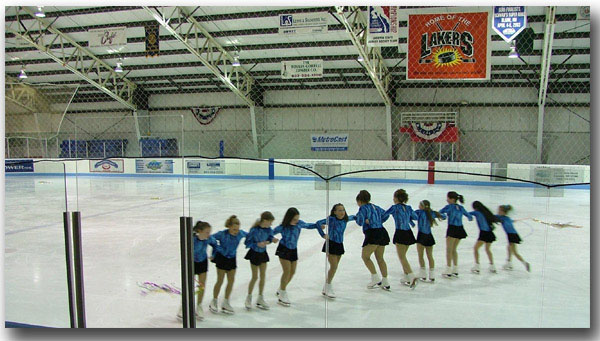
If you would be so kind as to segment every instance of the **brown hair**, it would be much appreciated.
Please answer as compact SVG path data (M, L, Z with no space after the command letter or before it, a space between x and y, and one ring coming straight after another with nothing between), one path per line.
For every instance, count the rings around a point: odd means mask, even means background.
M282 221L281 225L284 227L289 227L291 222L295 216L300 214L298 210L294 207L290 207L286 212Z
M202 231L206 229L206 228L210 228L211 226L208 222L200 221L201 220L197 221L193 228L193 231L197 233Z
M506 214L513 209L511 205L501 205L499 206L502 211Z
M236 219L239 225L239 220L236 215L232 215L227 219L225 223L225 227L229 227L233 225Z
M365 203L365 204L370 202L371 198L371 196L369 192L365 190L361 190L358 195L357 194L356 200Z
M399 189L394 192L394 196L399 202L400 203L404 204L405 203L408 201L408 196L407 192L403 189Z
M434 216L435 214L436 218L441 219L441 216L439 212L431 210L430 203L428 200L422 200L421 203L423 205L424 209L423 209L426 213L427 214L427 218L431 226L437 225L437 221L436 223Z
M260 218L257 220L255 222L252 227L254 227L259 226L261 222L266 221L274 221L275 219L272 213L268 211L264 211L266 212L262 212Z
M343 204L339 203L338 203L334 205L331 210L330 216L336 217L335 215L335 211L338 206L343 206ZM341 219L347 222L349 218L348 217L347 212L345 212L345 214L343 218Z
M458 193L454 191L451 191L447 193L447 197L456 201L461 202L459 203L464 203L464 198L463 196L458 194Z

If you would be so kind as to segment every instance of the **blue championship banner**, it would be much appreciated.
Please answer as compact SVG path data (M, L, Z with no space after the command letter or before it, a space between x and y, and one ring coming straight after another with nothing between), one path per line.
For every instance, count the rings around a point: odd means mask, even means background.
M6 173L13 172L34 172L34 167L33 160L5 160L5 171Z

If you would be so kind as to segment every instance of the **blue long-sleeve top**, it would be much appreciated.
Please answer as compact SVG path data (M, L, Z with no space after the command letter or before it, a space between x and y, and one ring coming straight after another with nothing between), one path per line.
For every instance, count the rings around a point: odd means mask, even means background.
M513 225L513 220L509 217L508 216L496 215L497 218L499 218L502 225L502 226L507 234L510 233L517 234L517 232Z
M376 205L372 204L366 204L361 206L360 207L358 212L356 215L356 223L363 227L363 234L368 229L383 228L383 222L387 220L389 217L382 208ZM369 225L364 221L369 220Z
M444 214L448 216L448 224L456 226L462 226L462 217L463 215L468 218L469 221L472 221L472 216L464 208L464 207L458 204L449 204L442 208L439 212Z
M481 231L491 231L491 229L485 217L481 212L477 211L468 212L475 217L478 226Z
M425 210L424 210L419 209L414 212L417 216L417 224L419 232L427 234L431 234L431 224L429 221L427 213ZM431 216L435 219L436 215L436 211L431 211ZM446 217L442 214L439 215L443 218L445 218Z
M273 238L274 238L273 234L273 229L270 227L266 228L262 228L257 226L251 228L247 236L246 237L245 242L246 248L249 248L256 252L263 253L261 252L266 252L266 247L258 247L257 243L267 241L272 242Z
M329 240L338 243L343 243L343 236L348 222L351 221L356 220L356 216L350 215L348 217L348 221L341 220L334 216L328 216L329 224L329 231L328 229ZM320 231L321 225L325 225L327 219L322 219L315 223Z
M297 247L298 239L302 228L307 229L317 229L318 233L322 236L324 236L324 233L320 227L315 224L310 224L303 221L300 219L296 225L286 226L278 225L273 231L273 236L280 233L282 237L279 243L289 249L296 249Z
M415 223L411 220L417 220L418 218L410 205L402 204L395 204L390 207L384 214L385 218L383 221L384 223L390 215L394 218L396 229L405 230L410 230L411 226L414 227Z
M194 262L204 262L207 258L207 246L210 245L212 246L213 250L218 247L217 241L213 236L209 236L209 238L204 240L200 240L197 236L194 236L194 250Z
M230 234L228 229L217 232L211 236L220 244L217 248L213 248L213 258L217 252L228 258L235 258L236 256L237 248L242 238L246 237L248 233L240 229L238 234L234 236Z

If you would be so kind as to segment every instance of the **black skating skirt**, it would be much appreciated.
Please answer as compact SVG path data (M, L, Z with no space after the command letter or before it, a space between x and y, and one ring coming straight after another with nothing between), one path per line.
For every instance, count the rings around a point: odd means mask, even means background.
M509 233L507 234L509 243L511 243L520 244L521 240L520 236L516 233Z
M495 234L491 231L481 231L480 229L480 233L478 239L479 240L487 243L491 243L495 241L496 239L496 238Z
M201 262L194 262L194 274L198 274L205 273L208 271L208 260L205 260Z
M344 248L343 243L339 243L329 240L329 254L336 255L343 255L345 252ZM322 252L326 253L327 241L323 244L322 251Z
M422 245L427 247L435 245L435 241L433 235L420 232L418 232L416 242Z
M369 228L364 232L365 236L364 243L363 241L362 247L370 244L373 245L387 246L390 242L389 234L385 228Z
M232 270L237 268L236 262L236 258L228 258L222 255L221 253L217 252L212 262L215 263L217 268L223 270L227 271Z
M269 262L269 258L267 252L257 252L251 249L250 249L247 253L244 258L251 261L250 262L250 263L257 266L261 265L263 263Z
M275 255L279 256L282 259L288 260L293 262L298 260L297 251L297 249L289 249L282 244L280 243L277 248L276 251Z
M448 225L447 234L446 232L446 237L450 237L458 239L463 239L467 237L467 234L463 226Z
M393 244L411 245L416 243L413 232L410 230L406 230L396 229L393 239Z

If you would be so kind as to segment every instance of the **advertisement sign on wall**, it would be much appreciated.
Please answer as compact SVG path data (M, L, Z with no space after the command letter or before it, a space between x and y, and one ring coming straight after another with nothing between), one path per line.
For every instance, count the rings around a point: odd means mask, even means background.
M489 79L491 66L490 62L491 56L488 12L470 13L409 14L408 27L408 56L407 79L411 80L424 79L484 80Z
M311 34L327 32L327 25L328 13L323 12L321 13L305 13L283 14L279 15L279 34L289 35L302 34Z
M367 45L372 46L394 46L398 45L398 29L397 6L369 6L369 14L367 36Z
M348 134L312 134L311 137L311 151L348 151Z
M136 159L136 173L173 173L173 160L152 160Z
M13 172L34 172L34 167L33 160L5 160L5 171L6 173Z
M194 160L187 162L188 174L225 174L225 161L205 160Z
M281 61L281 75L282 79L312 78L323 78L323 60L302 60L300 61Z
M124 173L124 159L106 159L98 161L93 160L89 160L89 166L90 172L113 173Z

